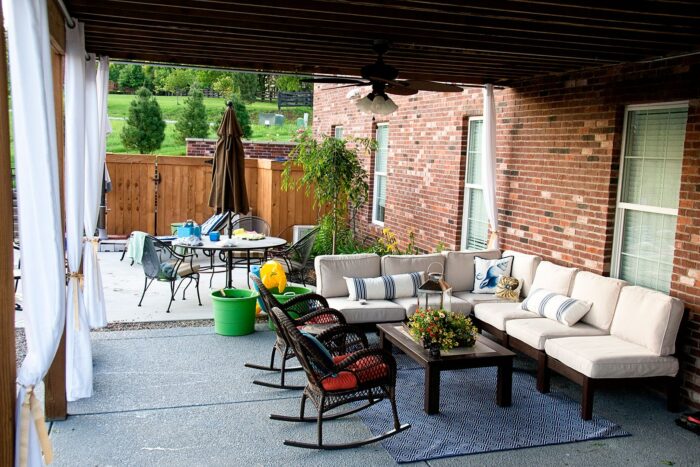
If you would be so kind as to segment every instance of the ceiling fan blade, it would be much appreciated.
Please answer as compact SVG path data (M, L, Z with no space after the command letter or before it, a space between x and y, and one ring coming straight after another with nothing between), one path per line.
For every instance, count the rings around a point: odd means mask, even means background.
M301 80L301 82L308 83L329 83L344 84L348 83L359 84L367 84L366 80L357 79L351 78L329 77L323 77L319 78L306 78Z
M385 88L385 92L388 94L401 95L405 95L405 96L417 94L419 92L417 89L413 89L408 87L400 86L392 86L390 85Z
M360 87L365 86L365 83L352 83L354 84L349 84L328 88L330 90L340 89L354 87Z
M464 88L454 85L430 81L416 80L406 80L398 83L403 84L410 88L424 91L441 92L462 92Z

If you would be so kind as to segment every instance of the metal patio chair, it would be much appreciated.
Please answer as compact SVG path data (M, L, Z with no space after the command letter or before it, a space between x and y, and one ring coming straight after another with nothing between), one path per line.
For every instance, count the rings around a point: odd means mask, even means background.
M353 326L341 325L330 328L312 339L302 333L294 321L289 318L285 312L278 308L272 308L272 315L288 341L292 344L296 355L306 374L308 381L301 398L299 417L293 417L273 414L269 417L274 420L317 423L317 443L287 440L283 443L289 446L313 449L341 449L358 447L385 439L408 429L410 425L400 423L395 400L396 364L394 357L384 350L368 347L364 334ZM393 428L377 436L342 444L323 444L323 422L343 417L358 412L386 398L390 401L393 418ZM308 398L317 409L317 417L305 417L305 405ZM349 409L327 415L328 412L354 402L367 402L359 406L354 405ZM365 339L361 346L357 339L358 335L362 335Z
M272 250L268 253L268 257L272 259L278 259L283 260L290 278L294 278L298 277L303 285L306 286L306 273L309 265L309 261L315 240L320 228L316 227L301 238L296 242L282 248Z
M193 263L194 254L181 254L177 252L168 244L150 235L144 239L142 263L145 276L144 289L138 305L140 307L147 290L154 281L165 282L169 283L171 292L170 301L166 312L170 312L171 306L179 289L186 280L188 281L182 295L184 301L187 288L194 282L198 299L199 305L202 306L199 290L199 265Z

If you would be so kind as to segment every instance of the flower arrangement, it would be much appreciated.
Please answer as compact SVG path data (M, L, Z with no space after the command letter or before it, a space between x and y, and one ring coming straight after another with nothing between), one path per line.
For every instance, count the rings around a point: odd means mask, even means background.
M438 344L441 350L448 350L460 346L469 347L474 345L479 330L473 324L470 318L458 313L454 313L449 311L429 308L426 309L420 308L409 318L408 324L409 332L415 338L423 341L424 346L428 347L432 344Z

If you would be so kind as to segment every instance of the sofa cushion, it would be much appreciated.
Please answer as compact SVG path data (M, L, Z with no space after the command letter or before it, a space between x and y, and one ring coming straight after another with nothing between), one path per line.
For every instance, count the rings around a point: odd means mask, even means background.
M483 303L477 304L474 308L474 314L476 318L483 322L491 325L500 330L505 331L506 322L512 319L519 319L536 318L539 316L529 311L522 310L519 303L507 302L509 303Z
M395 298L412 297L416 297L418 289L424 281L424 274L422 271L404 274L400 274L389 276L382 276L374 278L356 278L344 277L349 293L350 300L371 299L385 299L390 300Z
M569 268L557 265L547 261L542 261L537 268L534 279L529 290L542 289L546 289L558 294L565 295L569 295L573 282L573 280L578 270L577 268Z
M327 298L332 297L344 297L349 294L344 277L376 277L380 276L380 257L375 254L353 254L351 255L321 255L316 257L314 261L317 285L317 293Z
M473 307L471 303L460 299L453 296L451 300L451 311L467 315L471 313ZM417 300L414 296L413 298L398 298L391 300L404 308L406 312L406 316L409 317L414 314L418 306L417 304Z
M588 301L574 299L567 296L555 293L545 289L533 289L529 296L521 303L521 308L538 314L543 317L559 322L567 326L571 326L578 322L591 308L592 303Z
M511 276L513 257L503 257L499 259L487 259L476 256L474 259L474 277L473 292L478 293L495 294L496 288L499 278L503 276Z
M453 251L443 252L445 259L445 279L452 287L454 292L459 292L472 291L474 286L474 257L477 256L487 259L497 259L501 258L501 254L499 250L484 250L482 251Z
M444 267L444 256L439 253L434 254L416 255L386 255L381 258L381 271L382 275L392 275L423 271L428 272L429 266L433 263L438 263L440 267L433 265L429 272L442 272Z
M472 292L459 292L453 294L453 300L455 297L470 303L474 306L480 303L513 303L515 302L499 297L494 294L476 294Z
M581 321L605 331L609 331L620 292L627 283L619 279L605 277L585 271L580 271L575 275L573 286L571 293L572 298L589 301L592 305L588 313L584 315Z
M589 377L596 378L633 378L665 376L675 376L679 368L677 359L669 356L659 356L644 347L631 343L615 336L604 336L574 337L546 340L545 351L549 357L558 360L567 366Z
M610 331L612 335L632 343L640 345L657 355L663 356L673 354L675 350L675 343L684 309L682 302L663 293L637 286L627 286L622 288L615 312Z
M557 338L580 336L606 335L606 332L590 325L579 322L572 326L567 326L556 321L545 319L533 318L535 319L516 319L506 322L506 331L509 336L513 337L538 350L544 350L546 341L550 339Z
M526 298L529 293L538 267L541 262L541 257L534 255L527 254L510 250L505 250L502 256L512 256L514 257L511 276L521 281L521 296Z
M406 317L405 309L400 305L388 300L369 300L365 302L354 301L346 297L335 297L333 298L328 298L329 307L337 310L341 312L349 323L368 323L391 322L403 321Z

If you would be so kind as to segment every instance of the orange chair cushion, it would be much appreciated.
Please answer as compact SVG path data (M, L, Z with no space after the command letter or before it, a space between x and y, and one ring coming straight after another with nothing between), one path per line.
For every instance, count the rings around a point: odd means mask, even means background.
M358 384L356 376L351 371L342 371L337 374L338 375L325 377L321 382L323 388L327 391L337 391L348 390L356 388Z
M329 391L338 390L347 390L355 388L360 383L364 383L385 377L388 375L389 370L388 366L377 357L373 356L367 356L350 365L347 370L339 372L337 376L328 376L321 381L323 388ZM342 355L338 356L333 356L333 363L336 365L344 360L349 355Z

